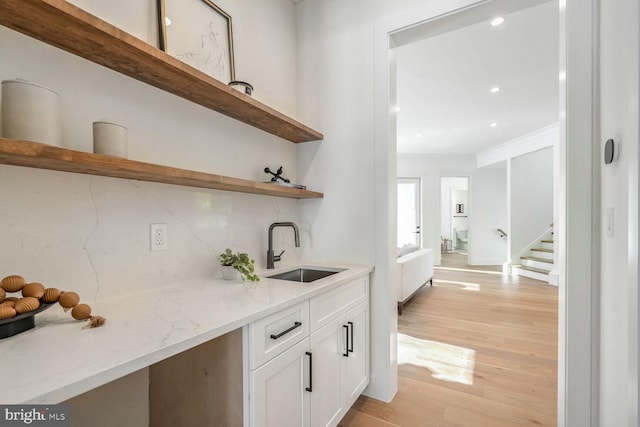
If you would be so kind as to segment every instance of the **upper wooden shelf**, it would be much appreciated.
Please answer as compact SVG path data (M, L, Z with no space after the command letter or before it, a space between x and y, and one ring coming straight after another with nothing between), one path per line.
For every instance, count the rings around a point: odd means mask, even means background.
M299 199L324 198L322 193L271 184L176 168L102 155L66 149L34 142L18 141L0 137L0 164L4 164L86 174L196 187L272 196Z
M46 43L57 47L183 98L295 143L323 139L323 134L257 101L251 97L232 88L212 77L178 60L164 52L63 0L1 0L0 5L0 24Z

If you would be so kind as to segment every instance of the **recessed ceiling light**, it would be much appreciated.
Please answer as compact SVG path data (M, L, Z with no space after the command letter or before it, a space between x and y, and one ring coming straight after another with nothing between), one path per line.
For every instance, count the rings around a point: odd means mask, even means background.
M495 93L500 92L501 88L496 86L494 88L493 86L490 90L491 93Z
M416 138L418 138L422 137L422 134L421 133L417 133L416 136Z
M498 26L505 22L505 18L503 17L495 17L491 22L491 26Z
M562 81L566 80L566 72L564 71L560 71L559 74L559 80Z
M400 107L399 106L395 106L394 111L398 112L399 110L400 112Z
M170 18L165 16L165 24L166 26L170 26L172 22Z
M498 124L494 122L490 124L490 127L497 127Z

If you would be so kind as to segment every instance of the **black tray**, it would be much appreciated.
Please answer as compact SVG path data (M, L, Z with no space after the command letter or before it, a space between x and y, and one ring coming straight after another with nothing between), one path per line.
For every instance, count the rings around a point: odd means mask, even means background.
M12 318L0 320L0 339L7 338L33 328L35 327L35 314L40 313L54 304L42 304L38 309L30 312L18 315Z

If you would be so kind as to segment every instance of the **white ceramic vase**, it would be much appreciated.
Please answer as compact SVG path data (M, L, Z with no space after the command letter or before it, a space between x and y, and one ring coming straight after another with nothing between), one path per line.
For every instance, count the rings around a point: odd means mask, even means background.
M238 271L232 266L222 266L222 271L223 279L226 280L238 280L240 279L240 275Z
M7 80L2 82L2 136L12 139L43 143L57 146L61 146L62 137L61 124L60 99L57 93L47 87L25 80L18 79L14 80Z
M115 123L104 121L97 121L93 123L93 149L94 153L99 154L111 155L116 157L127 158L128 152L128 147L127 128L121 125Z

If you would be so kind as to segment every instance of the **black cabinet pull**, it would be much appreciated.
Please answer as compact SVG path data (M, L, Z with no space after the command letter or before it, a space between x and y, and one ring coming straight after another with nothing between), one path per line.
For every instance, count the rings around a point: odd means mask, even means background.
M309 356L309 387L306 387L305 390L309 392L312 392L312 376L313 378L312 369L312 354L313 353L309 352L304 353Z
M351 329L350 332L350 348L346 351L354 353L353 352L354 342L354 326L353 322L348 322L348 325L349 323Z
M272 334L271 333L270 338L275 340L290 332L299 327L303 324L302 323L296 321L293 326L282 332L276 335L277 334Z
M349 329L348 325L342 325L344 326L342 327L346 329L345 338L345 351L342 356L349 357Z

